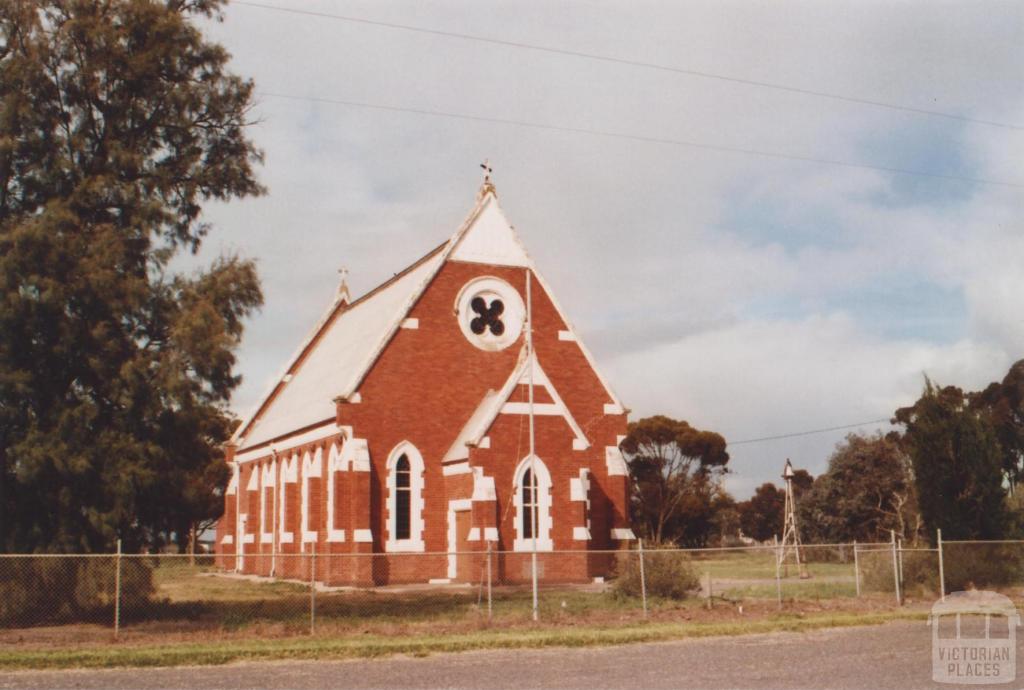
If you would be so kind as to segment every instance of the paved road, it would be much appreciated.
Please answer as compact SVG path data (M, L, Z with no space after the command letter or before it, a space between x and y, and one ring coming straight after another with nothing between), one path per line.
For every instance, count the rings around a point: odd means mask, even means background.
M142 689L211 688L459 688L489 690L497 688L585 688L595 690L618 688L836 688L905 689L954 686L931 683L930 631L923 622L789 634L773 634L597 648L494 651L361 661L323 661L244 663L215 667L52 672L24 672L0 674L0 688L138 688ZM1024 668L1017 678L1024 680Z

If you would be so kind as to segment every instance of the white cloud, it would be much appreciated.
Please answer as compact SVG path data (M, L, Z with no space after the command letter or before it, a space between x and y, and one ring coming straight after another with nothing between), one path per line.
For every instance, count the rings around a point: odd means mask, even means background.
M996 346L966 340L944 346L912 341L886 341L871 336L849 316L840 313L811 316L800 320L746 321L612 359L607 363L608 373L637 417L658 413L683 418L700 427L715 430L736 441L889 418L897 408L911 403L920 395L925 375L940 383L979 389L1006 368L1006 352ZM822 472L831 448L847 431L731 447L734 481L758 483L773 478L786 457L815 474Z
M1019 188L950 183L865 170L420 115L261 97L253 136L268 154L261 176L271 192L262 199L209 207L216 228L201 259L230 249L258 259L267 300L264 312L250 323L239 364L246 379L235 400L240 410L252 403L327 305L342 265L349 267L355 293L368 289L446 238L470 207L479 179L476 163L490 156L503 204L550 283L621 394L641 414L665 412L720 431L733 440L883 417L918 395L924 370L941 382L974 388L1000 376L1023 351L1024 199ZM208 31L234 54L233 69L256 79L258 90L482 115L897 167L947 172L1019 182L1024 133L739 84L236 5ZM1020 3L845 3L772 5L751 2L649 3L627 5L320 2L287 3L297 7L603 54L1002 121L1024 122L1022 11ZM906 316L881 304L863 305L865 293L884 294L911 280L940 287L961 327L947 338L875 328ZM736 447L733 486L742 493L775 476L786 453L819 471L838 434Z

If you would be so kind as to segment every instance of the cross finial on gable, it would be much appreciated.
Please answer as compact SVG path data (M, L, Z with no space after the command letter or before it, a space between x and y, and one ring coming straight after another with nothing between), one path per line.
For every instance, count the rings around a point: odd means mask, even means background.
M347 283L347 279L349 272L346 267L342 267L338 271L340 278L339 284L337 290L336 299L348 304L351 300L349 290Z
M478 198L481 198L488 193L496 196L496 190L491 180L491 174L493 171L489 163L489 159L485 159L479 166L484 172L484 179L478 194Z

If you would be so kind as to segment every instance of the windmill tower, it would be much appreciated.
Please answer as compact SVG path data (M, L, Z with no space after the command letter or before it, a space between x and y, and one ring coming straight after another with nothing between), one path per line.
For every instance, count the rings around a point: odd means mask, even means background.
M785 481L785 514L782 540L777 553L778 565L784 570L784 575L788 576L788 561L792 558L796 565L800 578L805 579L810 577L805 564L801 557L801 546L795 511L795 501L792 482L795 474L790 460L787 458L782 477Z

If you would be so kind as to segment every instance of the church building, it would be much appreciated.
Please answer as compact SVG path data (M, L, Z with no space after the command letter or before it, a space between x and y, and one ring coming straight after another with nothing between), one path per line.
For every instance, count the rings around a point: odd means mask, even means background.
M491 561L495 581L528 582L534 549L540 554L542 581L585 581L608 575L613 553L635 539L628 523L628 472L618 446L626 432L626 409L602 376L501 209L493 185L486 177L471 213L451 237L404 270L358 299L351 300L344 280L328 310L258 406L239 427L225 453L232 472L217 533L218 565L238 572L318 580L330 585L375 585L422 582L479 582L484 557Z

